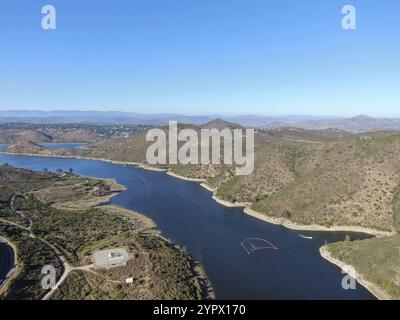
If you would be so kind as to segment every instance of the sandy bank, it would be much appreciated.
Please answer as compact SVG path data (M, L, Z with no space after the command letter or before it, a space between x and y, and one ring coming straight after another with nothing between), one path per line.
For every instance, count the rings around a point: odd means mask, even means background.
M318 225L304 225L295 223L285 218L276 218L267 216L248 207L243 210L247 214L272 224L281 225L289 229L295 230L312 231L340 231L357 232L370 234L375 236L380 237L390 236L396 234L393 232L389 232L377 230L369 228L362 227L356 226L335 226L329 227Z
M281 225L289 229L295 230L310 231L344 231L365 233L373 235L379 237L390 236L395 234L395 232L389 232L377 230L374 229L356 226L336 226L328 227L320 225L304 225L295 223L287 219L283 218L276 218L265 215L250 208L250 203L242 202L238 202L234 203L221 199L216 196L216 190L212 188L208 185L202 182L201 186L213 193L212 198L218 203L227 207L243 207L245 213L249 215L269 223L277 225Z
M168 171L166 173L169 175L183 180L197 182L203 182L200 185L209 191L213 193L212 198L217 202L227 207L245 207L244 212L249 215L266 222L277 225L281 225L289 229L311 231L329 231L333 232L338 231L359 232L373 235L379 237L389 236L395 234L394 232L389 232L356 226L337 226L329 227L318 225L306 225L298 224L284 218L276 218L265 215L250 208L248 203L234 203L220 199L215 195L216 191L204 182L204 179L193 179L184 177ZM20 154L0 152L4 154L34 156L56 158L71 158L87 160L103 161L116 164L133 165L148 170L165 172L167 170L147 166L139 163L110 160L109 159L95 158L76 156L56 156L36 154ZM364 279L361 275L357 275L357 281L367 289L375 296L379 299L386 300L392 298L380 288ZM326 248L322 247L320 250L321 256L325 259L343 269L346 264L332 257Z
M226 200L221 199L216 196L216 190L212 188L208 185L205 183L201 183L200 185L204 188L213 193L212 199L218 203L224 206L229 207L235 207L244 208L250 205L250 203L242 202L237 202L233 203Z
M235 203L224 200L217 197L214 192L212 199L218 203L227 207L233 207L246 208L249 204L250 203L240 202L235 202Z
M151 167L140 163L119 161L100 158L96 158L77 156L56 156L36 154L14 153L0 152L0 154L34 156L56 158L69 158L100 161L108 162L116 164L133 165L146 170L165 172L170 175L180 179L188 181L201 182L201 186L213 193L213 199L220 204L229 207L245 207L244 212L247 214L269 223L283 226L289 229L308 231L339 231L358 232L370 234L379 237L390 236L395 234L395 232L382 231L358 226L335 226L329 227L318 225L304 225L295 223L285 218L276 218L268 216L254 210L249 207L250 203L233 203L219 198L215 195L216 191L206 184L205 184L203 179L193 179L184 177L163 169Z
M171 176L178 178L182 180L194 182L205 182L206 180L207 179L194 178L190 178L182 176L172 172L173 171L167 171L166 173Z
M199 185L211 192L214 193L216 190L212 188L208 185L206 183L202 183Z

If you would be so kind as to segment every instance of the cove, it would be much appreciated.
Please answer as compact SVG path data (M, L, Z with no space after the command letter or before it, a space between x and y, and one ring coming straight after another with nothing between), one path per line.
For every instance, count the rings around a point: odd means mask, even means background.
M197 183L184 181L161 172L149 171L129 165L123 165L91 160L21 156L1 154L0 163L7 163L13 166L36 170L48 169L54 171L59 168L66 170L72 167L75 173L89 176L105 178L114 178L128 188L112 199L111 203L142 213L154 220L164 236L183 248L193 257L201 263L214 288L217 299L375 299L368 291L358 283L355 290L345 290L340 286L344 276L338 268L322 258L319 253L319 248L326 242L344 241L346 235L350 236L352 240L370 238L366 234L350 232L341 232L297 231L264 222L245 214L241 208L227 208L215 202L212 198L212 194ZM251 238L264 239L274 244L278 250L256 250L249 255L241 244L245 240Z

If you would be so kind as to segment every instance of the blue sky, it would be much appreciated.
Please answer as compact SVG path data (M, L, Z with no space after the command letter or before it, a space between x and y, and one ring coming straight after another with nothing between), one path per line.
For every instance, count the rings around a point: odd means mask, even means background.
M376 116L400 116L400 1L396 0L128 0L45 0L0 0L0 110L13 109L117 110L148 113L221 114L257 114L270 115L293 114L335 115L347 116L361 114ZM357 10L357 31L346 31L341 28L341 7L346 4L353 4ZM41 7L47 4L53 4L57 10L57 30L45 31L41 28Z

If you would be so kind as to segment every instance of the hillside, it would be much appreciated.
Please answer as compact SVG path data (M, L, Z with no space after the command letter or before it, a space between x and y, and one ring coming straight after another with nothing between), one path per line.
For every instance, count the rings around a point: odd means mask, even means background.
M330 244L326 248L331 256L336 259L354 267L359 275L364 279L372 284L372 289L377 288L376 292L383 291L383 296L393 299L400 300L400 236L396 235L391 237L365 240L361 241L348 241Z
M334 128L343 130L354 133L370 132L375 131L400 131L400 119L392 118L375 118L363 115L358 116L349 118L337 119L314 120L296 124L296 126L303 128L310 129L318 130L330 128Z
M257 132L255 144L255 170L250 176L234 176L232 167L221 165L184 165L160 166L184 177L196 179L206 179L208 185L214 189L218 198L235 203L250 203L252 209L269 217L280 219L287 219L297 224L331 226L357 226L391 232L399 228L399 219L393 208L393 201L400 183L400 135L395 133L378 132L369 134L353 135L337 130L327 130L317 131L289 128ZM81 151L75 150L48 150L31 142L15 144L8 147L5 152L20 153L33 153L43 155L73 156L78 154L89 157L146 164L146 150L150 144L145 141L146 131L125 138L106 140L92 145L90 149ZM180 125L180 128L189 127L200 130L200 127Z
M297 224L331 226L355 226L391 232L399 228L400 219L394 210L393 203L400 181L400 134L384 132L355 135L334 129L317 131L292 128L258 131L255 142L255 170L250 176L234 176L234 167L222 165L187 165L159 166L184 177L196 179L206 179L209 186L214 189L218 198L235 203L250 203L252 209L269 217L279 219L287 219ZM5 152L71 156L78 155L89 157L146 164L146 150L151 143L145 141L146 130L126 138L112 139L96 143L86 150L47 150L31 142L12 145L7 148ZM189 127L200 131L200 127L191 125L180 125L181 128ZM218 121L215 124L220 128L231 124Z
M23 153L34 154L38 154L44 151L45 149L44 147L31 141L24 141L9 145L5 150L6 152L13 153Z
M143 131L125 138L111 139L89 145L88 150L82 150L82 155L87 157L105 159L128 162L139 163L147 165L146 156L146 152L148 148L153 142L146 142L147 129ZM215 176L226 166L220 165L178 165L157 165L158 168L167 169L179 175L195 179L204 179ZM212 129L214 128L220 130L226 128L231 129L240 127L233 123L217 120L199 126L188 124L178 124L179 130L186 129L194 129L200 138L200 129ZM160 128L163 129L168 139L168 126L164 126ZM178 148L184 143L179 141ZM223 160L223 155L221 152L221 157ZM223 146L223 141L220 145Z
M223 119L216 119L206 123L199 126L203 129L215 129L222 130L227 128L232 129L238 129L243 128L241 125L234 123L222 120Z
M234 177L232 168L224 166L203 166L199 165L183 166L170 166L169 169L178 174L190 178L199 178L208 179L207 183L215 189L218 197L231 202L252 202L252 208L267 215L279 218L286 218L301 224L319 224L327 226L338 225L354 225L385 230L393 230L394 224L391 202L400 179L397 171L399 147L399 135L384 133L355 136L345 134L342 138L326 137L324 133L301 132L297 135L292 131L290 137L280 134L260 133L256 135L255 170L251 176ZM145 133L126 138L102 142L95 145L94 149L85 152L89 156L121 161L145 163L145 153L148 145L145 141Z
M2 123L0 120L0 143L3 144L14 144L12 143L31 141L37 143L81 143L94 142L106 139L122 137L125 137L143 130L147 127L140 125L134 125L130 124L126 125L106 125L63 123L58 124L40 123L20 123L10 122Z
M36 130L28 129L0 129L0 143L13 143L21 141L47 142L51 142L52 140L51 136L48 135L43 133Z
M79 155L79 150L71 149L47 149L38 144L31 141L25 142L20 142L7 146L4 151L8 153L31 154L47 156L75 156Z
M326 226L357 226L388 231L394 231L398 226L397 217L394 213L392 203L400 181L400 134L382 132L356 135L334 129L317 131L290 128L257 132L256 136L255 155L255 171L249 176L234 176L232 167L225 166L195 165L186 166L178 165L168 167L171 171L189 178L200 178L207 179L207 184L216 190L217 197L230 202L251 203L251 208L270 217L288 219L299 224L314 224ZM93 149L84 152L89 156L121 161L145 163L145 153L148 145L145 141L145 132L128 138L105 141L94 145Z
M41 299L45 298L74 300L79 299L95 300L126 299L199 299L208 297L210 285L197 266L182 250L173 245L159 234L151 220L135 212L113 206L99 206L124 188L112 180L93 179L81 177L68 173L35 172L3 165L0 168L0 185L2 192L0 196L0 236L8 239L17 247L18 257L18 264L12 278L5 286L0 287L0 299ZM91 254L97 250L122 247L128 252L127 264L108 269L94 268L91 262ZM52 264L56 268L57 281L63 279L60 286L49 295L49 291L43 290L40 284L42 266ZM132 277L133 282L127 285L125 280Z
M393 200L400 182L399 166L400 144L400 135L396 134L377 133L372 135L364 135L350 136L340 140L311 146L303 146L301 151L293 155L293 172L297 177L278 191L263 199L252 203L252 209L276 218L286 218L300 224L317 224L326 226L349 225L391 231L398 229L398 218L393 206Z
M265 135L273 137L290 139L297 141L297 140L302 141L319 141L329 139L334 139L341 138L345 136L351 135L351 133L343 130L332 128L317 130L305 129L294 127L279 127L279 128L263 130L259 130L259 132Z
M388 231L393 231L399 228L399 218L393 202L398 190L400 179L399 169L400 163L400 134L377 133L377 134L348 136L334 140L322 141L318 143L272 138L256 145L255 162L255 170L251 176L237 177L224 173L209 179L208 183L216 189L216 194L219 198L232 202L251 202L251 208L270 217L289 220L295 223L309 225L314 224L326 226L357 226Z
M234 176L234 167L222 165L178 165L162 167L186 178L205 179L206 184L213 189L217 198L235 204L246 205L267 220L282 223L289 222L298 226L363 228L382 233L397 233L400 229L400 134L395 132L379 132L355 135L335 129L317 130L309 130L294 128L283 128L271 130L260 130L255 135L255 168L253 174L246 176ZM393 246L398 246L398 236L381 239L374 239L364 245L364 241L339 244L332 251L332 255L345 262L354 264L367 279L387 289L394 298L398 296L397 287L400 274L395 266L396 260L392 259ZM80 155L97 158L146 164L145 155L148 145L145 140L146 131L124 138L107 140L91 145L90 149L79 151ZM379 250L381 241L388 248L389 258L384 268L394 270L391 275L373 273L384 257ZM51 155L52 150L43 150L34 145L29 145L31 149L37 149L39 154L44 153ZM191 125L180 125L180 128L190 127L200 131L200 127ZM11 146L8 150L21 151L22 147ZM372 263L368 264L368 256L373 257Z

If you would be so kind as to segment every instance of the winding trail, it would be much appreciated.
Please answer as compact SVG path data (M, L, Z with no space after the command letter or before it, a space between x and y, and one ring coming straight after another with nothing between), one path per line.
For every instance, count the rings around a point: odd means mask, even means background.
M57 282L55 286L41 299L44 300L48 300L52 296L55 291L64 281L67 277L70 272L74 270L80 270L93 273L94 274L101 277L101 275L92 270L95 266L92 264L84 266L74 267L69 264L65 258L59 251L56 247L46 240L42 238L37 236L32 232L28 236L39 241L46 245L48 247L56 254L57 258L60 262L63 272L60 278ZM1 219L0 218L0 222L11 225L26 231L31 231L32 224L29 228L7 220ZM103 277L107 281L115 283L122 283L121 281L117 281L109 279Z
M48 300L65 280L70 272L74 270L81 270L87 272L93 273L97 276L101 277L106 281L119 284L124 282L115 280L109 279L101 275L94 271L94 264L85 265L85 266L74 267L68 263L66 259L60 251L52 244L48 241L34 234L32 230L33 224L32 220L29 219L29 225L30 226L26 227L15 222L9 221L5 219L0 218L0 222L10 225L29 232L28 236L41 242L53 251L59 261L62 268L62 274L61 276L53 288L49 292L45 294L42 300ZM26 197L21 194L16 194L11 197L10 202L10 207L15 213L19 215L23 218L26 218L25 214L19 210L15 209L14 202L16 196ZM51 190L81 185L89 182L86 178L84 181L73 185L64 186L55 188L44 189L32 192Z

